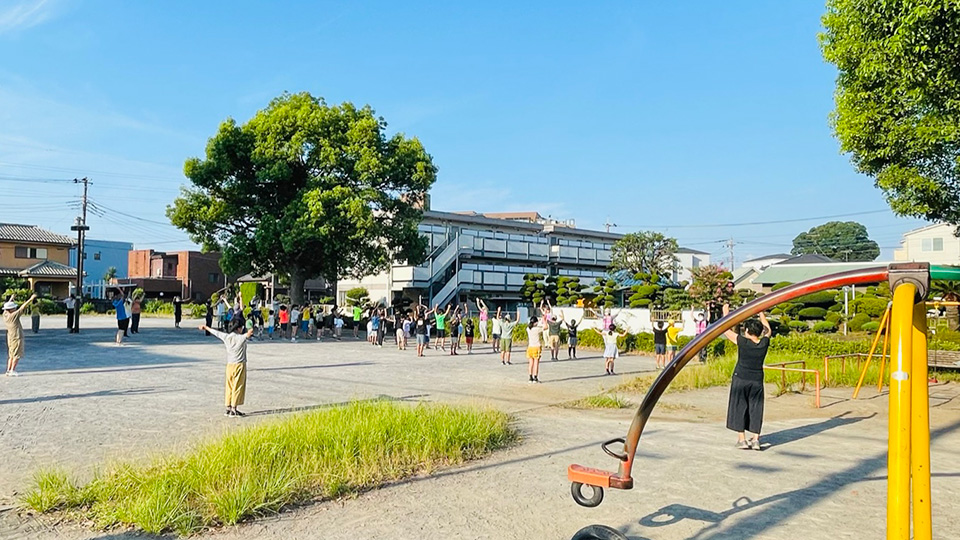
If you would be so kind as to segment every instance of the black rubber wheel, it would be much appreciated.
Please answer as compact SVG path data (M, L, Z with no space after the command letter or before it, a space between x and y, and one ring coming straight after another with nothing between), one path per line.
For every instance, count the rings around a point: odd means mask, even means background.
M628 540L628 538L615 529L604 525L590 525L582 529L575 534L571 540Z
M576 503L582 506L590 508L596 507L602 502L604 493L602 487L594 486L589 486L593 490L591 497L587 498L583 496L582 491L584 484L577 482L572 482L571 487L571 493Z

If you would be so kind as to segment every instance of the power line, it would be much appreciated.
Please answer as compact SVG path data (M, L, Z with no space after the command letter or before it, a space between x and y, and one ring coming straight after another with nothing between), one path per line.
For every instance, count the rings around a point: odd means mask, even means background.
M684 225L624 225L621 227L640 228L664 229L685 228L702 228L733 227L765 225L791 223L827 219L874 214L889 212L889 208L876 210L821 216L791 219L751 222L718 224Z

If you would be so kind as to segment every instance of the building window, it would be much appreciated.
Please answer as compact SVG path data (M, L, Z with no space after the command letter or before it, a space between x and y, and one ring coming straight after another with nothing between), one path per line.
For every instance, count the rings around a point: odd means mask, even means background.
M96 252L94 255L94 260L98 260L97 261L101 260L101 252Z
M218 283L220 278L220 274L218 273L209 273L208 278L209 282L212 283Z
M922 248L921 248L923 252L938 251L943 251L943 238L923 238L922 241Z
M30 259L47 259L47 248L35 248L20 246L15 246L15 258Z

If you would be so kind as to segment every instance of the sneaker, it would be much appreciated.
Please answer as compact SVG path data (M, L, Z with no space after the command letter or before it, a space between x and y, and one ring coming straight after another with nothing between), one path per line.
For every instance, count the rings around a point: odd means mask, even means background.
M739 440L736 444L735 448L738 449L745 450L750 449L750 444L745 440Z
M232 417L235 416L233 410L229 409L228 408L224 414L224 416L228 417Z
M238 410L234 410L233 413L234 413L233 416L238 417L243 417L248 416L245 414Z
M12 370L7 372L7 376L14 377L19 377L20 375L19 373L14 370Z
M534 382L536 383L540 383L538 376L534 376L533 379Z
M761 446L758 438L754 438L756 439L751 439L749 442L749 447L754 450L757 451L761 451Z

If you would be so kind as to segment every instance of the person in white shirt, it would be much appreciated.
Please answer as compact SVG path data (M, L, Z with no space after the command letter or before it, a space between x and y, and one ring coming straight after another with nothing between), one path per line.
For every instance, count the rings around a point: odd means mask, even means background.
M299 306L294 305L291 311L290 317L291 337L291 342L295 342L297 335L299 326L300 318L300 313Z
M67 318L67 328L70 333L75 333L75 317L77 300L74 294L72 294L64 300Z
M246 368L247 356L247 343L253 334L253 329L245 329L242 319L238 319L232 326L230 333L221 332L210 328L205 325L200 325L199 329L210 333L219 339L224 343L226 351L225 392L225 401L226 409L225 416L232 417L242 417L246 415L236 408L244 403L247 372Z

